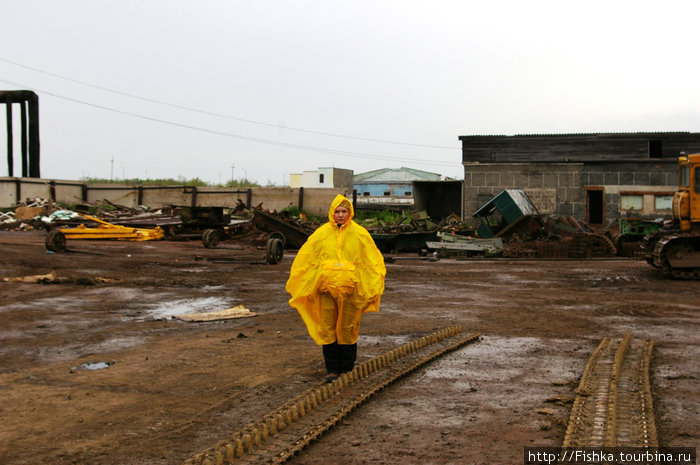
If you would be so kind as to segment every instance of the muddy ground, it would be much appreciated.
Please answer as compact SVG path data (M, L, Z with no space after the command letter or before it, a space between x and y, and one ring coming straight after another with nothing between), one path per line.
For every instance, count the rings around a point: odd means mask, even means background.
M224 242L216 249L205 249L200 242L116 242L68 241L69 253L46 253L43 232L0 232L0 278L15 278L55 272L54 283L0 282L0 464L176 464L211 446L315 384L324 376L320 350L309 338L299 317L288 305L284 288L294 252L287 251L281 265L261 265L264 252L249 243ZM590 355L604 336L621 337L629 329L635 337L656 340L651 378L661 446L697 446L699 433L699 282L668 281L640 261L625 259L577 261L515 260L419 260L415 255L387 264L386 290L380 313L365 315L359 343L359 362L416 338L459 322L467 333L482 333L482 339L444 357L395 384L351 414L324 437L292 460L293 464L493 464L522 463L524 446L561 446L571 405L550 399L572 395ZM259 316L223 321L193 323L171 318L177 314L220 310L242 304ZM82 369L83 364L102 362L106 369Z

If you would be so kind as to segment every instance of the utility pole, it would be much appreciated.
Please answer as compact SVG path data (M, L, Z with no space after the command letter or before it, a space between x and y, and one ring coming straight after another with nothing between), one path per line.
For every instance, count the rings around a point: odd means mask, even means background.
M231 173L231 181L235 180L234 179L234 169L235 165L233 164L232 163L231 170L232 170Z
M114 180L113 179L113 171L114 159L112 156L111 162L110 177L110 181Z

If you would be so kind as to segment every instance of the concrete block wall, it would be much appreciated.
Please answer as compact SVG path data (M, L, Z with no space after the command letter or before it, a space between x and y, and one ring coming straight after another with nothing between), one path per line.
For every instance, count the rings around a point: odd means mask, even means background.
M468 218L480 207L498 193L507 188L520 188L524 190L541 213L551 215L559 215L583 217L585 210L585 198L582 185L583 164L577 163L500 163L496 164L478 163L466 163L465 167L464 192L464 213Z
M676 160L666 160L655 163L621 163L587 164L582 174L583 184L587 186L603 187L605 195L606 223L617 221L620 217L620 192L675 192L678 188L678 166Z
M31 178L1 177L0 182L0 208L11 208L28 199L38 198L63 203L68 205L82 202L95 203L106 200L116 204L132 208L137 207L139 202L139 186L112 184L83 184L76 181L60 181ZM248 203L248 189L238 188L197 187L196 191L192 188L184 186L168 186L155 188L143 188L141 203L152 209L171 206L191 206L193 197L196 199L196 206L219 206L229 208L237 206L239 199L244 205ZM299 188L281 187L256 187L250 189L250 206L255 207L261 204L265 209L279 211L287 207L301 205L302 209L310 215L327 216L330 204L337 194L352 195L343 188L304 188L301 197Z
M678 170L676 160L661 160L654 163L642 162L608 163L610 162L590 163L464 163L464 215L469 217L481 206L505 188L520 188L525 191L542 214L557 216L570 216L583 221L586 217L586 187L601 187L605 194L605 223L615 222L620 216L620 192L676 192L678 185Z
M625 163L587 164L583 173L583 184L589 186L621 185L647 187L645 186L673 186L673 190L676 190L678 186L678 165L676 160L671 160L667 162L651 163Z

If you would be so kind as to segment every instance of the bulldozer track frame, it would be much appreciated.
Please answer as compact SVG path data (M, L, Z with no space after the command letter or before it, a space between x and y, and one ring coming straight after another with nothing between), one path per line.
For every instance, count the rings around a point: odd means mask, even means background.
M658 440L653 408L649 375L650 364L654 345L653 340L633 340L629 331L622 339L604 338L591 356L582 375L572 409L563 444L564 449L587 447L642 447L647 448L658 447Z

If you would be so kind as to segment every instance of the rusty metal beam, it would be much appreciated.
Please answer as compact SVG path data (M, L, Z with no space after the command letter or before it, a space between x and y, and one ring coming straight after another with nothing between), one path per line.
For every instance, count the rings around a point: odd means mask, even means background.
M21 168L22 177L27 177L28 173L28 167L29 163L28 154L28 138L27 115L27 105L25 101L21 101L20 104L20 111L21 131L20 142L21 164L22 170Z
M13 153L13 129L12 106L11 101L6 97L4 102L6 105L6 113L7 135L7 152L8 172L8 176L12 177L14 176Z
M39 120L38 95L32 91L26 90L17 90L15 91L0 91L0 103L6 104L7 130L7 150L8 172L9 177L14 177L13 142L12 104L21 104L21 124L22 177L40 177L40 153ZM27 114L29 121L27 125Z

